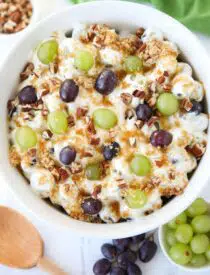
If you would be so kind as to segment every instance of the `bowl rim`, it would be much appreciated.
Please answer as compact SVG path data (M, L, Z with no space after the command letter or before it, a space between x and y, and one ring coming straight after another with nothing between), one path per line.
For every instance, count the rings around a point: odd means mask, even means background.
M210 269L210 262L203 266L199 267L188 266L180 265L174 262L170 257L165 246L164 233L164 227L167 225L161 225L158 230L158 239L160 246L161 249L164 255L171 264L176 266L184 271L196 272L201 271L209 271Z
M47 206L48 210L46 210L46 203L39 198L39 204L34 198L35 205L31 202L31 198L26 197L21 193L16 192L9 179L8 174L12 168L10 167L0 167L3 177L9 188L21 202L25 206L39 219L58 228L62 228L71 229L72 232L86 236L109 238L121 238L139 234L140 233L147 232L167 222L185 209L196 197L207 182L208 177L205 177L199 186L195 186L193 192L191 190L173 199L174 200L167 204L173 206L173 213L167 213L166 209L167 205L159 210L148 216L150 219L143 217L140 219L142 223L146 222L143 229L138 225L140 224L138 220L132 221L128 221L124 223L106 224L96 224L83 222L73 219L66 215L66 218L62 217L55 207L51 207ZM0 69L0 75L2 74L5 67L10 60L11 56L15 54L16 48L20 47L23 42L28 39L28 36L36 30L45 25L45 23L58 17L77 10L89 8L95 8L102 9L103 4L116 9L116 5L125 8L123 9L130 8L141 9L162 17L165 21L175 25L178 29L182 29L187 36L195 43L200 50L202 49L206 59L209 60L207 53L195 35L180 23L171 17L151 7L135 3L123 1L102 1L94 2L95 1L71 6L49 16L27 29L23 35L12 49ZM198 170L201 178L201 166L206 173L208 170L207 159L207 151L201 161L193 176L194 180L199 179ZM208 139L207 150L210 146L210 135L208 135ZM207 103L210 105L210 98ZM53 221L57 218L60 221ZM19 177L19 173L15 175Z

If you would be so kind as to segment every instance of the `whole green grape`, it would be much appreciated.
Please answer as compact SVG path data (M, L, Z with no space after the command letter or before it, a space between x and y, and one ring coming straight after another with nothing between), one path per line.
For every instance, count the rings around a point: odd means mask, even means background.
M43 42L39 47L37 53L37 55L39 59L42 63L47 65L54 61L58 54L58 44L56 40L50 40Z
M187 244L192 240L193 234L193 230L191 226L187 224L182 224L178 226L175 233L176 238L178 242L182 243Z
M151 170L151 163L149 159L146 156L138 154L136 155L135 155L131 161L130 166L132 172L138 176L146 176Z
M144 191L139 190L129 189L129 190L125 198L126 202L129 207L129 208L136 209L141 208L146 204L147 200L147 196Z
M205 255L199 254L201 255L195 255L195 253L192 257L192 258L190 263L195 267L200 267L205 265L207 261L206 262L206 258Z
M56 134L63 134L67 131L68 127L68 125L67 114L63 111L58 110L50 113L49 114L47 120L48 126L51 131Z
M190 244L191 246L191 250L192 248L193 253L197 254L201 254L205 253L208 249L210 242L208 237L204 234L198 234L194 236Z
M18 145L21 148L19 149L25 150L29 149L35 146L36 146L37 142L37 136L35 132L29 127L28 126L18 127L15 133L15 140Z
M194 232L199 233L206 233L210 232L210 217L207 215L201 215L194 217L191 223L193 228Z
M92 180L99 180L101 176L101 167L100 163L91 163L93 164L88 164L86 167L86 171L85 171L87 179Z
M157 103L156 105L158 110L161 114L165 116L169 116L172 115L178 111L179 107L179 103L177 97L170 93L162 93L158 98Z
M205 253L205 255L208 261L210 261L210 244Z
M185 212L182 212L182 213L177 216L177 217L173 219L167 224L169 228L174 229L175 229L179 226L177 225L184 224L187 222L187 216Z
M75 67L82 71L83 71L87 72L88 71L93 67L94 63L94 58L91 52L90 52L86 50L80 50L76 52L74 62Z
M116 115L112 110L104 108L100 108L96 110L95 110L93 114L93 119L95 126L96 126L103 129L107 130L113 128L115 126L116 126L118 120Z
M143 63L141 59L137 56L129 56L125 58L124 64L126 72L131 73L137 72L141 70L143 66Z
M188 216L192 218L196 216L201 215L206 213L208 209L208 205L203 198L198 198L187 208L186 212Z
M170 256L172 260L176 263L181 265L185 265L189 263L191 261L192 257L192 252L189 246L185 244L181 243L178 243L176 244L170 248L169 253Z
M170 229L169 228L166 232L166 241L169 246L172 246L176 244L177 242L176 236L175 235L175 231Z

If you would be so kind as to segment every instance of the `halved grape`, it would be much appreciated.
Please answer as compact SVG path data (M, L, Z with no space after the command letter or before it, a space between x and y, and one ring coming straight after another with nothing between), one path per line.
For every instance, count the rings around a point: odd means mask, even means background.
M192 252L189 246L185 244L181 243L178 243L171 247L171 248L169 252L170 257L171 257L174 262L181 265L185 265L189 263L191 261L192 257Z
M157 104L157 108L158 110L162 115L169 116L177 112L179 107L179 103L177 97L170 93L163 93L158 97Z
M91 163L93 164L88 164L86 167L86 175L87 179L92 180L99 180L101 176L101 167L100 163Z
M99 126L97 127L104 129L108 129L112 128L116 125L118 120L116 115L112 110L104 108L100 108L100 109L95 110L93 114L93 118L95 126Z
M175 229L179 226L177 225L184 224L187 222L187 217L185 213L186 212L182 212L182 213L177 216L177 217L173 219L168 223L168 227L172 229Z
M135 155L131 161L130 165L131 171L135 174L139 176L146 176L151 170L151 163L149 159L146 156L138 154L139 155Z
M201 254L205 253L208 249L210 242L207 236L208 235L202 234L198 234L194 236L190 244L191 246L192 251L196 254Z
M210 217L207 215L201 215L194 217L192 221L192 225L194 232L199 233L206 233L210 232Z
M137 56L129 56L125 58L124 64L126 72L131 73L137 72L141 70L143 66L143 63L141 59Z
M63 111L57 110L58 111L51 112L48 116L47 120L48 126L53 133L58 134L62 134L66 132L68 128L67 114Z
M37 136L35 132L29 127L25 126L18 128L17 129L15 133L15 139L18 145L22 150L26 150L33 147L37 144Z
M134 209L138 208L142 208L146 203L147 201L147 197L145 193L146 192L144 192L140 190L129 189L129 190L125 198L126 200L126 202L129 207L130 208Z
M91 52L90 52L86 50L79 50L78 52L77 50L74 60L75 67L79 69L79 70L86 71L86 72L90 70L93 67L94 63L94 58Z
M178 226L175 233L176 238L178 242L182 243L187 244L192 240L193 234L193 230L191 226L187 224L182 224Z
M170 247L171 246L172 246L176 244L177 242L175 235L175 231L173 230L168 229L166 233L166 241Z
M200 267L205 265L206 263L206 257L203 255L193 255L190 263L195 267Z
M206 249L205 255L208 261L210 261L210 244L207 250Z
M58 44L56 40L50 40L43 42L39 47L37 53L37 55L39 59L42 63L47 65L52 62L54 61L58 54Z
M208 205L207 204L203 198L198 198L187 208L186 212L189 217L193 217L204 214L206 213L208 209Z

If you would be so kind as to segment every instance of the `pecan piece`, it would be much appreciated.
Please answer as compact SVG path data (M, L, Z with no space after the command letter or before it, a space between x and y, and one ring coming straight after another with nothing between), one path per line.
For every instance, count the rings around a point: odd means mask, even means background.
M50 140L53 135L51 131L48 129L44 131L43 130L42 137L42 138L46 140Z
M97 185L96 187L95 185L92 195L95 199L96 198L98 197L98 194L100 194L102 189L102 186L101 185Z
M145 31L145 29L141 27L137 29L136 32L136 37L137 35L140 39Z
M91 119L90 119L87 126L87 131L91 134L95 135L96 133L96 132L93 120Z
M156 116L152 116L147 123L148 126L150 127L154 125L155 123L156 122L160 119Z
M62 182L66 180L69 176L69 174L66 169L65 169L61 167L58 169L58 170L60 181L62 181Z
M133 93L133 96L136 97L141 98L139 99L144 99L146 95L144 91L139 90L135 90Z
M186 148L187 152L188 152L194 155L197 159L201 158L205 151L205 147L203 145L199 144L195 144L192 146L187 146Z
M129 105L132 101L132 95L131 95L128 93L121 93L121 95L120 96L124 104Z
M165 82L165 78L163 74L162 76L160 76L157 80L157 81L159 84L163 84Z
M70 127L73 127L75 125L75 121L73 115L69 115L67 119L68 123L69 128Z
M25 65L25 66L23 70L20 74L20 80L23 81L27 79L32 73L34 69L34 67L33 63L29 62Z
M78 119L85 116L87 114L88 110L88 108L86 107L81 107L77 108L76 112L76 116Z
M192 109L193 105L191 101L188 99L186 98L182 100L180 106L181 108L188 112L189 111Z
M77 162L73 162L70 167L70 172L73 174L77 174L81 172L82 172L83 169L81 163Z
M136 125L137 129L141 129L143 127L144 123L143 121L139 120L138 119L135 123L135 127Z
M125 119L132 119L135 115L135 113L133 109L127 109L125 112Z
M93 145L99 145L100 141L100 138L98 137L92 136L90 140L90 144Z

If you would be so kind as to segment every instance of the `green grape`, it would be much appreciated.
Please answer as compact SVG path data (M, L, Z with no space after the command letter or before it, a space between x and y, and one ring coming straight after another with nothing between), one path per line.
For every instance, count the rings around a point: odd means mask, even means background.
M177 99L173 94L169 93L163 93L158 97L157 104L157 108L158 110L162 115L169 116L177 112L179 107L179 103Z
M177 225L184 224L187 222L187 217L185 213L186 212L183 212L175 218L171 220L168 224L168 227L172 229L175 229L179 226Z
M151 170L151 163L149 159L143 155L137 154L139 155L135 155L131 161L130 166L132 172L138 176L146 176Z
M80 50L78 51L77 51L75 56L74 63L75 67L79 69L79 70L86 71L86 72L90 70L93 67L94 63L94 58L91 52L84 50Z
M170 229L168 229L166 233L166 241L169 246L172 246L176 244L177 242L175 235L175 231Z
M15 133L15 139L18 145L22 150L26 150L33 147L37 144L37 136L35 132L29 127L25 126L18 128L17 129Z
M129 189L129 190L125 198L126 202L129 207L129 208L136 209L141 208L145 205L147 201L147 197L145 193L146 192L144 192L140 190Z
M124 63L125 69L128 73L132 73L137 72L141 70L143 66L143 62L142 61L139 57L135 56L129 56L125 59Z
M178 242L182 243L187 244L192 240L193 234L193 230L191 226L187 224L182 224L178 226L175 233L176 238Z
M193 228L194 232L199 233L208 233L210 230L210 217L206 215L202 215L194 217L191 223Z
M196 216L201 215L206 213L208 209L208 206L204 199L200 198L198 198L187 208L186 212L188 216L192 218Z
M54 61L58 54L58 45L57 41L53 40L48 40L50 41L43 42L39 47L37 53L37 55L39 59L42 63L47 65L52 62Z
M205 255L208 261L210 261L210 244L207 250L206 249Z
M91 164L88 164L86 167L86 175L87 179L92 180L99 180L101 176L101 167L100 163L95 163Z
M202 255L193 255L190 263L195 267L200 267L205 265L206 263L206 258L205 256L201 254Z
M66 132L68 128L68 124L67 117L66 113L63 111L58 110L50 113L49 114L47 119L48 125L48 126L53 133L58 134L62 134Z
M182 265L186 265L187 264L191 261L192 257L192 252L189 246L185 244L181 243L178 243L171 247L170 251L169 249L169 254L173 261L178 264Z
M93 118L95 126L98 126L100 128L105 129L109 130L108 129L112 128L116 125L118 120L116 115L112 110L104 108L100 108L100 109L95 110L93 114Z
M190 244L191 246L192 251L196 254L200 254L205 253L208 249L208 247L210 243L208 237L204 234L198 234L194 236Z

